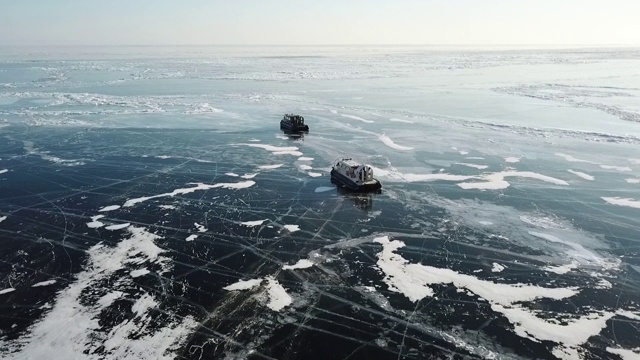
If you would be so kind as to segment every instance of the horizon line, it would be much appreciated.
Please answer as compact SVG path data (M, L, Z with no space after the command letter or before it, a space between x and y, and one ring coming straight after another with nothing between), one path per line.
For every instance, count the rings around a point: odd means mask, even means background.
M369 44L365 43L359 44L330 44L325 44L18 44L0 44L0 47L209 47L221 47L225 46L236 47L321 47L370 46L396 47L409 46L444 47L467 47L471 46L478 47L534 46L573 47L601 47L605 46L614 47L640 47L640 43L636 44L613 43L573 44L535 43L526 43L518 44L514 43L492 44L482 43L484 44L439 44L435 43L427 44L420 44L416 43L406 44Z

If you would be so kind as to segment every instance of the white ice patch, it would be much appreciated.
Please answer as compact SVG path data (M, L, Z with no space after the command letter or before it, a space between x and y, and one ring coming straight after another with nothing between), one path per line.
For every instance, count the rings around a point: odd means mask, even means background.
M506 267L500 264L495 262L492 264L493 266L491 270L493 272L502 272L505 268Z
M621 206L636 208L640 208L640 200L632 199L632 198L610 197L603 197L601 198L610 204Z
M131 265L141 265L148 262L159 265L161 274L169 270L169 259L160 255L164 251L153 243L159 237L143 229L131 226L127 230L131 235L117 243L114 248L100 244L88 249L88 262L82 271L75 276L76 280L59 293L53 307L31 326L24 335L12 342L10 350L3 354L8 359L48 359L55 353L55 358L66 359L91 358L124 359L172 359L176 356L170 352L174 352L198 324L190 316L169 322L166 327L154 329L147 326L149 319L133 319L123 320L107 333L102 330L99 321L103 309L111 304L121 293L108 293L95 301L83 301L82 296L89 290L94 290L118 271ZM117 279L112 284L132 283L129 276ZM93 356L84 354L94 354L101 346L106 354Z
M207 231L208 230L205 226L198 223L194 223L194 226L197 228L198 232L203 233Z
M350 115L346 115L342 114L341 116L355 120L361 121L365 123L373 123L374 121L361 118L361 117Z
M473 168L480 169L485 169L489 167L486 165L482 165L467 163L457 163L455 164L460 165Z
M261 284L263 280L264 279L252 279L248 280L241 280L233 284L227 286L222 289L230 291L246 290L251 289Z
M6 294L15 291L15 288L5 288L7 289L0 290L0 295Z
M408 120L407 120L396 118L390 118L389 120L393 122L399 122L412 124L415 122Z
M143 269L134 270L130 272L131 277L135 278L138 277L145 275L151 272L148 270L143 268Z
M52 285L56 283L56 280L54 279L51 280L39 282L37 283L32 285L32 287L40 287Z
M252 173L250 174L245 174L241 176L241 178L246 179L250 179L254 178L257 174L258 173Z
M543 270L561 275L569 272L573 269L578 267L578 263L574 261L569 264L554 266L547 266L542 268Z
M319 177L323 175L321 173L313 172L308 172L307 174L311 177Z
M409 264L407 260L394 252L406 245L402 242L395 240L390 242L388 236L375 238L374 241L383 245L383 250L377 254L378 258L377 265L385 274L385 281L390 290L401 293L414 302L433 295L433 291L428 285L443 284L452 284L459 288L465 288L493 304L510 305L517 302L530 301L540 298L549 298L558 300L570 297L577 294L576 289L566 288L544 288L536 285L520 284L504 284L481 280L473 276L459 273L449 269L438 268L419 264Z
M252 227L262 225L268 219L263 219L265 220L260 220L241 222L240 224L245 226Z
M159 205L159 208L167 210L174 209L178 208L177 207L173 205Z
M520 158L516 157L506 157L504 158L505 162L510 163L518 163L520 160Z
M0 216L0 223L7 219L7 216Z
M463 189L474 189L487 190L504 189L509 187L511 184L503 179L507 177L515 177L530 178L539 180L558 185L569 185L566 181L533 172L506 171L489 174L481 177L487 182L469 182L456 184Z
M219 113L224 111L224 110L212 107L212 106L207 103L201 103L196 106L192 109L186 111L187 114L196 114L215 113Z
M196 187L177 189L169 193L165 193L157 195L150 196L130 199L125 202L123 206L126 207L130 207L142 202L153 199L164 197L170 197L178 195L182 195L191 193L197 191L207 190L215 188L234 189L242 189L250 187L254 185L255 181L248 180L243 182L233 183L218 183L213 185L200 183L189 183L197 186Z
M629 178L624 180L628 183L636 184L640 184L640 178Z
M198 238L198 235L194 234L190 235L184 240L188 242L189 242L193 241Z
M493 225L493 222L484 220L479 220L478 223L482 225L487 226Z
M609 170L614 170L624 172L629 172L633 170L629 167L623 166L603 165L599 165L602 169Z
M275 169L279 168L283 166L283 164L276 164L272 165L266 165L258 166L259 169L269 170L271 169Z
M299 156L298 161L312 161L315 159L311 157L300 157Z
M447 181L462 181L471 179L475 178L474 176L456 175L443 173L429 174L412 174L401 174L402 178L408 182L431 181L436 181L440 180Z
M281 268L284 270L304 269L307 268L311 267L315 264L314 263L307 259L300 259L296 264L292 265L285 265Z
M459 154L464 155L470 154L468 153L470 152L463 150L461 150L460 149Z
M1 171L0 169L0 174L2 174L8 172L8 169L2 169Z
M618 355L622 360L639 360L640 358L640 347L638 347L634 349L628 349L616 348L608 347L607 346L606 351L612 354Z
M225 175L233 177L238 177L239 175L235 173L229 172L227 173L225 173Z
M314 168L308 165L303 164L298 167L302 170L311 170Z
M108 226L105 227L106 230L114 231L119 230L126 228L132 224L129 223L125 223L121 224L116 224Z
M591 181L595 180L596 179L592 176L588 174L582 172L576 171L569 169L567 171L583 179Z
M231 144L234 145L239 145L252 147L256 148L260 148L266 150L270 152L274 155L290 155L299 157L303 155L298 149L297 147L279 147L270 145L260 144L245 144L241 143L239 144Z
M335 187L318 187L313 191L316 193L318 193L330 191L335 189Z
M574 242L568 241L553 235L532 231L528 231L529 234L538 238L546 240L550 242L562 244L572 249L567 251L567 255L571 258L581 263L585 263L591 265L596 265L605 268L615 267L616 265L609 262L605 259L599 256L593 252Z
M104 215L98 215L91 217L91 219L93 221L86 223L87 227L92 228L99 228L105 225L103 222L97 221L100 219L104 217Z
M284 225L283 227L290 232L295 232L300 230L300 229L299 225Z
M388 147L396 150L405 151L411 150L414 148L396 144L395 142L386 135L382 134L377 137Z
M106 212L116 210L120 208L120 205L112 205L108 206L102 208L97 212Z
M276 311L280 311L285 307L291 304L292 298L288 294L285 289L278 281L271 277L268 277L267 292L269 299L267 305L271 310Z
M597 163L587 160L579 159L567 154L560 153L556 153L555 155L563 158L567 161L572 162L577 162L586 163L595 164Z

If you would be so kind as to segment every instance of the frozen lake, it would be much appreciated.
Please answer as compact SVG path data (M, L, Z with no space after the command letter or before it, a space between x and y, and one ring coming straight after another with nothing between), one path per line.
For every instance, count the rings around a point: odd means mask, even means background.
M0 322L0 357L10 359L64 358L111 359L286 359L561 358L628 359L640 357L640 147L640 49L490 49L346 46L342 47L138 47L0 48ZM383 186L382 194L350 194L328 181L332 161L346 154L371 165ZM303 136L287 136L278 129L283 113L303 114L311 131Z

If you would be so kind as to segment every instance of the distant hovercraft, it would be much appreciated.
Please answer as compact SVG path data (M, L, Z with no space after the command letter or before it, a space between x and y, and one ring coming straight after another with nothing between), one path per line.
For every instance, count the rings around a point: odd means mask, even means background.
M330 173L332 182L350 190L364 192L377 191L381 191L381 184L377 179L373 178L373 170L368 166L364 164L360 164L349 158L341 158L336 160Z
M283 118L280 122L280 129L290 132L309 132L309 127L304 122L304 117L299 115L289 114L285 114Z

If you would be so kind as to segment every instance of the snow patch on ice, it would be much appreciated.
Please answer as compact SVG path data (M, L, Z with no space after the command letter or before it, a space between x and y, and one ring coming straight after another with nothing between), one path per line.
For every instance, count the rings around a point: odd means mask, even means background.
M262 225L268 219L263 219L265 220L260 220L241 222L240 224L245 226L252 227Z
M324 187L318 187L313 191L316 193L318 193L330 191L335 189L335 187L328 187L322 186Z
M300 259L296 264L292 265L285 265L281 268L284 270L304 269L307 268L311 267L315 264L314 263L307 259Z
M248 280L241 280L237 282L227 286L222 289L230 291L246 290L251 289L261 284L263 280L264 279L252 279Z
M624 166L603 165L602 165L598 165L603 169L608 170L614 170L624 172L629 172L633 170L630 167Z
M235 173L229 172L227 173L225 173L225 175L233 177L238 177L239 175Z
M245 174L240 177L246 179L251 179L255 177L256 175L257 177L257 173L253 173L249 174Z
M588 160L584 160L582 159L576 158L571 155L566 154L562 153L556 153L555 155L563 158L567 161L572 162L577 162L586 163L595 164L597 163Z
M259 169L263 169L267 170L272 169L276 169L283 166L283 164L276 164L272 165L266 165L258 166Z
M300 157L299 156L298 161L311 161L315 159L311 157L310 157Z
M189 188L176 189L169 193L165 193L161 194L144 197L136 198L127 200L122 207L131 207L139 203L153 199L164 197L170 197L178 195L182 195L191 193L197 191L207 190L215 188L234 189L242 189L250 187L254 185L255 181L247 180L249 181L245 181L236 183L218 183L213 185L200 183L189 183L189 185L196 185L196 186Z
M145 275L149 273L150 273L150 271L146 269L142 268L144 269L140 269L136 270L130 272L131 277L135 278L138 277Z
M307 174L311 177L319 177L323 175L321 173L313 172L308 172Z
M569 272L573 269L578 267L578 263L574 261L569 264L554 266L546 266L541 269L543 270L561 275Z
M8 169L2 169L1 171L0 169L0 174L2 174L8 172Z
M569 185L566 181L533 172L506 171L489 174L481 177L486 182L469 182L456 184L463 189L474 189L487 190L504 189L509 187L510 183L504 180L507 177L515 177L530 178L539 180L558 185Z
M290 295L286 291L286 290L278 281L271 277L268 277L267 292L269 298L269 302L267 303L267 307L274 311L279 311L292 303L292 299Z
M303 170L311 170L314 168L308 165L302 164L303 165L299 165L299 168Z
M636 184L640 184L640 178L629 178L624 180L628 183Z
M618 355L623 360L639 360L640 358L640 347L638 347L634 349L628 349L616 348L608 347L607 346L606 351L612 354Z
M400 122L405 123L414 124L414 122L409 120L402 119L396 118L390 118L389 120L393 122Z
M97 212L106 212L116 210L120 208L120 205L112 205L108 206L102 208Z
M377 137L388 147L397 150L406 151L411 150L414 148L396 144L395 142L386 135L382 134Z
M640 210L640 200L632 199L632 198L610 197L602 197L602 199L606 201L608 203L614 205L622 206L635 208L639 208Z
M194 223L194 226L197 228L198 232L203 233L207 231L208 230L205 226L198 223Z
M35 284L34 284L30 287L39 287L52 285L56 283L57 281L54 279L51 280L39 282Z
M505 268L505 266L495 262L492 264L493 266L491 270L493 272L502 272Z
M6 294L15 291L15 288L5 288L7 289L0 290L0 295Z
M100 219L104 217L104 215L97 215L92 217L91 218L92 222L87 222L87 227L92 228L99 228L105 225L103 222L97 221Z
M114 231L116 230L120 230L128 227L132 224L128 223L124 223L122 224L116 224L108 226L105 227L106 230Z
M520 160L520 158L516 157L506 157L504 158L505 162L510 163L518 163Z
M365 123L373 123L374 121L361 118L361 117L350 115L346 115L342 114L341 116L352 119L364 122Z
M274 155L290 155L299 157L303 155L297 147L279 147L270 145L260 144L248 144L240 143L231 145L239 145L252 147L256 148L260 148L270 152Z
M7 219L7 216L0 216L0 223Z
M591 181L595 180L596 179L592 176L588 174L581 172L568 169L567 171L583 179Z
M193 241L198 238L198 235L194 234L192 234L188 236L185 240L185 241L189 242Z
M457 163L455 164L460 165L473 168L480 169L484 169L488 168L488 165L482 165L467 163Z
M171 209L177 209L177 207L173 205L159 205L159 208L168 210Z
M295 232L300 230L300 229L299 225L284 225L283 227L290 232Z

